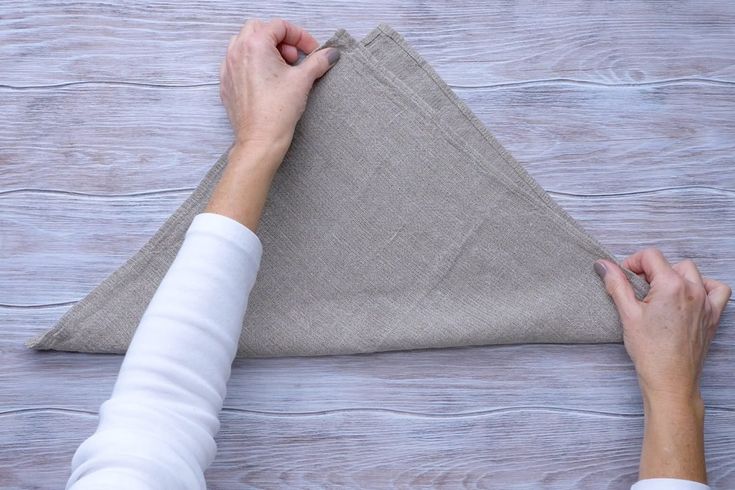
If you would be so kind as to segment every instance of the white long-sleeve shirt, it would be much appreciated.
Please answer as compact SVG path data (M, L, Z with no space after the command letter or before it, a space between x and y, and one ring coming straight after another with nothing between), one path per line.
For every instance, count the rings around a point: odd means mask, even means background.
M111 398L101 404L97 431L80 445L72 459L72 472L66 488L75 490L98 489L206 489L204 472L214 459L216 452L215 436L219 429L219 416L239 339L249 294L254 284L262 255L262 245L255 233L235 220L215 213L200 213L191 223L181 248L146 310L125 356ZM709 486L684 480L655 479L639 481L631 490L707 490Z

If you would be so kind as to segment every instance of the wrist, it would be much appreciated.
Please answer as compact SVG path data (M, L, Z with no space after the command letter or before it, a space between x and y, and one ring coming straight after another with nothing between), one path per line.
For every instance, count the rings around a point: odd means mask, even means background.
M639 479L660 478L676 478L706 483L707 479L704 455L704 405L698 392L692 395L683 395L679 393L644 393L644 436L641 455Z
M228 162L229 166L246 167L253 170L261 170L273 173L278 169L285 155L287 148L283 150L282 145L276 144L269 144L259 141L236 141L231 147L228 154Z
M684 416L694 417L698 420L704 420L704 403L700 393L697 390L691 393L651 392L643 392L642 395L645 415L662 414L673 417Z
M255 232L263 209L272 180L283 158L279 149L268 145L263 145L252 142L235 142L228 152L228 161L207 205L206 211L223 215L236 220Z

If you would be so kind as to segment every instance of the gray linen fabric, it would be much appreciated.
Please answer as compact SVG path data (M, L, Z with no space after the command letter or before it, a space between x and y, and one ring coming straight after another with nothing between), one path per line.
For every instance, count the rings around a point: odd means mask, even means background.
M617 312L591 267L596 258L616 259L555 203L498 142L425 61L388 25L380 25L359 44L341 29L324 46L335 46L343 52L339 63L315 85L289 151L274 180L258 232L264 248L259 276L250 298L238 355L248 357L361 353L378 351L526 342L619 342L622 338ZM124 353L148 303L178 251L192 218L203 209L226 163L225 152L186 201L139 252L66 313L54 328L27 343L35 349ZM648 283L626 270L639 299L648 292Z

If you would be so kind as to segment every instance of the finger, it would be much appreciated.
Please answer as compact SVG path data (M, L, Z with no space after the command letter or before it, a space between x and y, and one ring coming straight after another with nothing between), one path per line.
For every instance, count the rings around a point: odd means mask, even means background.
M298 60L299 56L297 48L294 46L282 43L278 48L283 58L290 64L294 64Z
M657 275L661 275L666 276L674 271L660 250L653 248L647 248L633 254L623 261L622 266L637 274L643 273L648 282L652 283Z
M731 288L725 283L713 279L705 278L702 280L710 303L716 311L719 319L719 316L724 309L731 296L732 292Z
M329 48L319 50L308 55L298 66L300 70L304 71L312 82L325 74L340 58L340 51L336 48Z
M240 31L240 35L248 35L253 33L264 23L260 19L254 18L246 21L242 27Z
M595 262L594 267L595 272L602 278L607 292L613 300L622 319L629 318L634 314L639 305L632 287L624 273L620 267L610 261L601 259Z
M293 46L306 53L310 53L318 47L318 42L307 32L303 29L285 20L276 18L272 20L268 23L268 29L275 45L283 43Z
M225 56L223 60L220 65L220 71L219 69L220 76L220 80L223 80L226 70L226 66L228 55L232 54L233 47L236 42L237 37L236 35L232 35L229 40L227 49L225 53Z
M231 51L235 45L237 41L238 36L236 35L232 35L229 40L228 44L227 51Z
M703 285L703 280L701 275L693 260L687 259L672 266L673 269L684 277L688 280L698 285Z

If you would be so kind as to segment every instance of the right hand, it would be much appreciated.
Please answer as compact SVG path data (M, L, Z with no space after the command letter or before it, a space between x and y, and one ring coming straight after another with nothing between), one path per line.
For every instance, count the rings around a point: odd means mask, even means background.
M596 261L595 269L603 278L606 289L615 303L623 326L625 347L635 366L644 400L661 399L672 401L700 401L699 380L705 356L711 341L714 336L722 313L731 295L731 288L722 282L702 277L695 264L690 260L685 260L672 266L658 249L648 248L631 255L621 265L644 277L652 285L648 294L642 301L637 300L630 284L619 266L607 260ZM604 271L599 270L599 264L603 264Z

